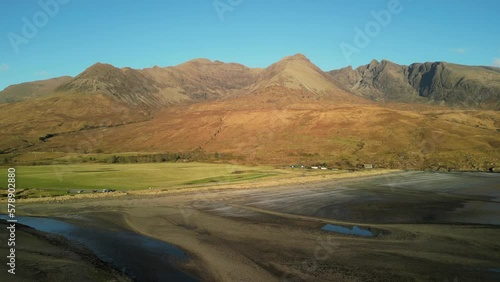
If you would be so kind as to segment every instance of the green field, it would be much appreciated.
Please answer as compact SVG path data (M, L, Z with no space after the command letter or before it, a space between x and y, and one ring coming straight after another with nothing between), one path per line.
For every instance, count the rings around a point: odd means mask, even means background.
M16 166L16 189L22 193L23 197L63 195L69 191L81 189L86 190L114 189L118 191L136 190L154 188L169 188L189 185L196 186L210 184L239 182L279 175L280 171L270 166L249 166L225 164L185 163L148 163L144 164L79 164L36 166ZM7 167L2 167L1 171L5 172L1 177L2 181L0 185L4 197L7 186Z

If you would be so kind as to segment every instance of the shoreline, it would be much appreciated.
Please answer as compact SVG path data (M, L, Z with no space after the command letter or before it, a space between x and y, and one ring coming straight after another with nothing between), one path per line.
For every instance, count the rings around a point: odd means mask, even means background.
M211 191L228 190L241 190L262 188L269 187L275 187L310 184L320 184L324 182L328 182L333 180L354 179L376 176L394 174L405 172L404 170L380 169L372 169L374 170L358 171L353 172L347 171L341 171L340 173L308 176L295 176L288 178L264 179L260 179L256 181L248 181L228 183L219 183L207 185L195 185L188 186L184 185L167 188L159 188L138 190L122 191L117 191L110 193L82 194L65 195L52 197L30 198L26 198L18 199L17 202L23 204L29 203L52 202L61 202L74 200L78 200L112 198L130 196L139 196L158 195L184 193L189 193L202 191L206 192ZM0 199L0 203L6 202L8 199Z
M27 248L32 251L45 258L43 263L47 263L56 258L64 258L71 264L80 264L84 267L88 267L99 273L102 277L106 276L113 277L103 280L96 281L118 281L123 282L142 281L136 278L137 273L132 273L128 272L130 265L126 267L119 263L120 259L128 256L121 256L105 255L101 257L103 250L102 246L97 248L92 241L81 242L77 239L68 237L56 231L48 231L20 223L16 223L16 232L22 239L28 234L36 239L35 243L27 242L23 241L17 252L23 254L25 253ZM113 212L106 212L99 215L86 216L84 215L78 219L71 219L66 217L43 215L29 216L35 218L42 220L48 219L70 224L78 228L86 229L89 228L97 228L106 232L116 234L115 231L132 233L137 235L145 240L157 239L151 236L140 232L136 232L128 222L124 220L113 223L112 227L106 222L106 218ZM169 269L175 269L175 273L168 273L168 275L179 278L177 275L187 275L188 281L198 281L197 273L184 266L193 264L191 254L180 248L161 239L162 242L178 249L188 256L188 259L175 257L165 267ZM22 276L31 275L32 269L24 267L16 267ZM48 244L52 246L50 251L39 251L38 245ZM9 223L4 219L0 219L0 227ZM64 255L53 255L61 252L62 249L65 253ZM20 261L15 263L23 265L24 261ZM85 224L92 221L92 226ZM70 281L75 277L68 277ZM118 265L114 264L117 260ZM134 255L140 255L138 252ZM72 270L73 275L76 272ZM165 275L164 271L161 275ZM105 258L109 259L107 262Z

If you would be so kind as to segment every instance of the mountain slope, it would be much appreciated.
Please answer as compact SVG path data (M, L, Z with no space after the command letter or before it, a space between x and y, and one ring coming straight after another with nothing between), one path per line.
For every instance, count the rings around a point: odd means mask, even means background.
M167 91L170 93L178 93L193 101L202 101L227 98L237 96L246 90L246 88L254 82L261 69L251 69L239 64L233 63L225 63L217 61L213 62L206 59L196 59L177 66L163 68L155 67L142 70L145 75L162 85L162 91Z
M135 106L140 106L155 107L166 104L167 100L159 90L164 85L139 72L138 70L127 68L120 69L108 64L96 63L77 76L68 83L60 86L56 90L55 92L87 94L102 94L120 101L128 103Z
M332 77L347 87L353 92L359 95L376 101L421 102L430 102L441 103L451 106L474 107L481 108L500 109L500 69L489 67L480 67L466 66L440 62L420 64L416 63L409 66L398 65L385 60L380 62L373 60L370 64L353 69L349 67L328 72Z
M428 98L434 101L442 101L449 105L460 105L464 106L489 107L500 109L500 68L474 67L447 63L438 62L436 63L413 64L408 67L408 80L413 87L418 90L420 96Z
M371 99L375 101L387 101L412 102L418 99L418 93L408 82L406 78L407 68L403 66L384 60L380 62L373 60L369 65L361 66L354 70L350 67L332 71L330 73L332 76L343 84L348 86L350 90L360 95Z
M303 54L296 54L296 55L283 58L283 59L267 68L260 74L256 83L255 87L264 87L273 85L281 86L292 89L306 90L311 92L322 93L330 91L335 87L324 73L308 59Z
M220 62L212 62L208 60L201 59L191 61L177 66L164 68L156 67L139 70L128 68L119 69L111 65L98 63L90 67L76 77L72 81L57 88L56 92L88 94L102 94L132 105L153 108L160 108L164 106L189 101L203 101L236 96L255 80L258 70L253 70L238 64L227 64Z
M75 132L54 137L47 142L38 142L33 149L39 151L59 151L89 135L102 136L101 142L91 150L110 153L121 152L203 152L207 154L232 154L239 162L254 163L286 164L301 163L307 164L326 163L332 166L354 167L364 163L372 163L379 167L418 169L478 169L483 170L500 165L500 131L500 116L498 112L488 111L467 111L442 109L438 108L419 112L412 110L397 110L375 105L337 105L333 102L311 101L306 104L298 103L284 108L275 102L261 108L248 108L241 104L239 99L230 99L168 108L158 112L154 119L143 122L116 127L91 129L87 132Z
M94 128L108 128L143 121L150 119L149 114L138 107L133 107L126 103L120 102L101 94L79 96L77 95L55 94L48 97L12 104L0 104L0 135L4 137L0 141L0 152L12 152L28 150L35 144L47 142L51 137L66 133L79 132L86 134L87 130ZM88 143L88 135L80 140L73 144L66 144L66 147L74 150ZM47 140L41 140L47 135Z
M343 103L367 103L366 99L361 99L344 90L343 87L338 85L334 80L315 65L302 54L296 54L285 58L263 70L259 75L256 82L252 85L250 95L255 96L265 97L270 101L278 101L283 100L296 102L300 100L316 100L318 99Z
M30 100L46 96L52 93L57 87L70 81L73 78L68 76L59 77L50 79L30 82L23 83L9 86L2 91L0 91L0 103L10 103L23 101Z

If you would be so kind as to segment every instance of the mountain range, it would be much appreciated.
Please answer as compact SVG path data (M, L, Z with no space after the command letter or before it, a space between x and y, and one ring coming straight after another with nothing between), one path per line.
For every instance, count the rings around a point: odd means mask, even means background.
M229 153L238 161L256 163L328 162L340 166L354 166L360 163L373 163L381 167L414 168L487 169L498 165L500 138L500 68L467 66L441 62L417 63L406 66L384 60L355 68L350 67L324 72L302 54L285 58L266 68L249 68L241 64L197 59L172 67L155 67L143 69L120 68L100 63L94 64L75 77L62 77L10 86L0 92L0 132L5 137L0 140L0 151L7 161L21 161L34 152L56 152L76 154L102 152L108 153L131 152L185 152L200 151L210 154Z
M267 86L278 86L301 91L319 97L327 96L331 99L352 100L352 94L378 102L393 101L411 103L417 102L443 104L454 107L500 109L500 68L467 66L442 62L424 63L415 63L408 66L399 65L386 60L379 62L374 60L368 64L354 69L350 67L324 72L302 54L297 54L286 58L264 69L246 67L240 64L198 59L173 67L161 68L157 66L140 70L128 68L117 68L108 64L96 63L74 78L67 76L9 86L0 93L0 102L7 103L23 101L59 93L103 94L114 99L131 104L155 108L190 101L195 102L236 97L257 91Z

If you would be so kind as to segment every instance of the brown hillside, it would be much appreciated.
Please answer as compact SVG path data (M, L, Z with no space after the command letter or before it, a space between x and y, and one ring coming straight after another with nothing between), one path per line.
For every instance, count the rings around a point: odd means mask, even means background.
M292 163L328 163L335 166L351 167L364 163L372 163L382 167L422 169L426 168L485 169L499 165L500 147L500 132L496 131L500 123L500 116L497 112L463 111L445 109L428 111L397 110L373 105L337 105L318 101L291 105L285 108L268 106L260 109L250 109L242 105L238 98L224 102L213 102L172 108L161 112L152 120L120 127L90 130L89 133L103 136L102 142L92 149L108 152L187 152L198 150L208 153L229 153L240 156L242 162L283 164ZM76 143L84 137L83 131L54 137L48 142L38 143L34 149L42 151L63 149L67 145Z
M257 81L252 85L251 90L246 97L246 100L252 100L260 104L276 103L284 106L295 103L306 103L317 100L323 100L331 102L344 103L369 103L366 99L360 98L355 96L351 93L346 91L340 86L329 76L316 66L302 54L298 54L285 58L263 70L259 75Z
M225 63L203 59L197 59L177 66L164 68L156 67L142 70L142 72L160 84L163 85L161 91L173 96L180 95L190 101L204 101L238 96L245 92L248 87L254 82L261 69L251 69L239 64L233 63Z
M51 94L57 87L70 81L73 78L69 76L60 77L49 79L23 83L9 86L2 91L0 91L0 103L10 103L23 101L30 100L43 97Z
M69 95L54 95L50 97L12 104L0 104L0 110L1 122L0 133L3 138L0 141L0 152L10 152L31 150L32 145L42 142L47 142L50 137L43 141L39 139L46 136L55 135L71 132L80 132L85 134L88 129L100 127L112 127L149 119L148 114L141 109L132 107L127 104L119 102L104 95L98 94L85 96ZM70 148L74 144L67 144Z
M75 94L101 94L132 105L137 106L157 107L166 104L169 100L165 97L163 97L159 90L163 85L146 76L139 71L133 69L127 68L120 69L108 64L97 63L90 67L80 74L67 84L62 85L56 89L57 92Z

